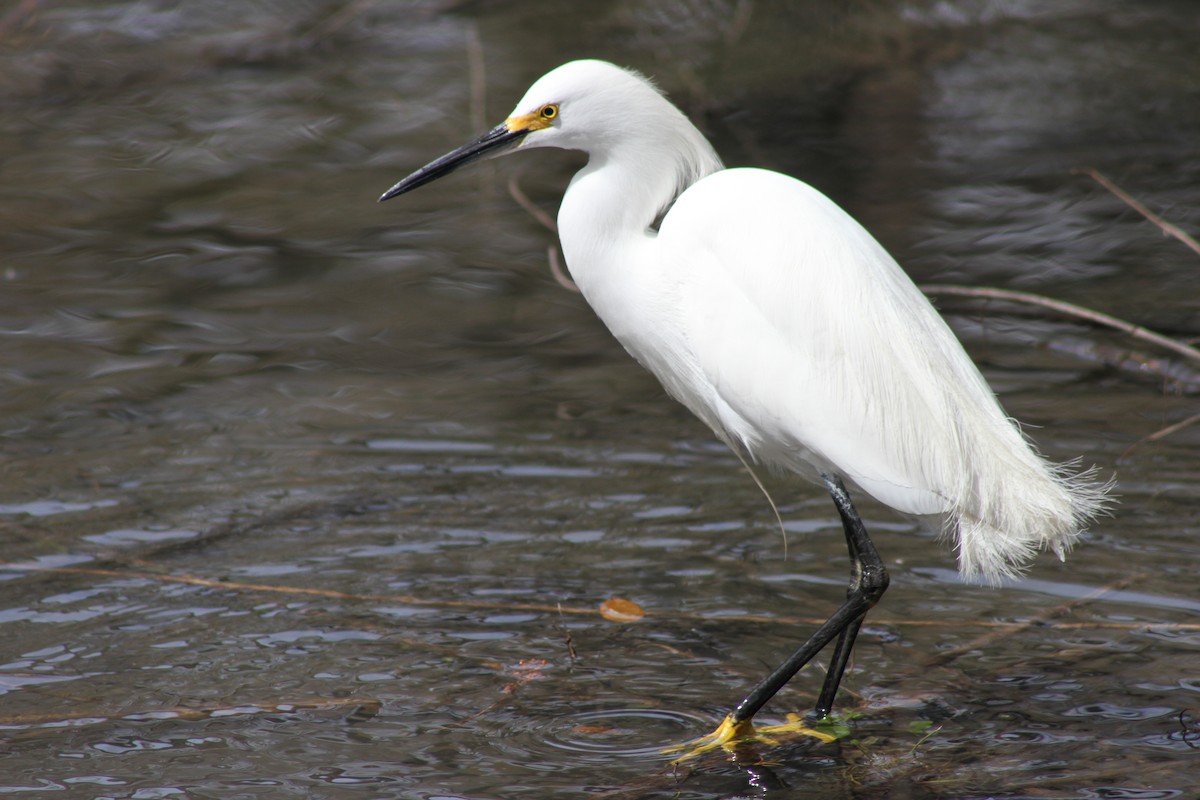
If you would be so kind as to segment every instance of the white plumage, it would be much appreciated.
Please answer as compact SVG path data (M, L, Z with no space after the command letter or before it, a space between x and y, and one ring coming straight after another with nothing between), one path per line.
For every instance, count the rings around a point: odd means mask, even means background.
M1041 458L1002 410L989 387L942 318L892 258L859 224L821 193L796 179L761 169L725 169L704 136L643 77L603 61L576 61L557 68L535 82L504 124L409 176L381 197L386 200L449 173L462 164L508 150L554 147L587 151L590 161L570 182L559 212L559 231L568 269L589 304L628 351L743 458L826 484L842 516L855 569L847 602L795 655L745 699L714 736L723 740L746 733L753 713L827 642L839 640L816 713L827 714L861 619L887 587L887 575L841 483L842 478L899 512L935 518L956 545L962 574L992 581L1019 571L1041 547L1063 555L1089 519L1104 509L1107 487Z
M591 306L631 354L661 380L667 391L710 426L726 443L758 462L816 479L821 471L840 475L888 506L909 514L935 516L955 541L963 575L991 580L1017 571L1043 546L1062 554L1102 504L1103 492L1040 458L998 405L993 393L943 320L894 260L859 224L821 193L794 178L759 169L725 169L704 136L644 78L604 62L580 61L559 67L535 83L511 115L518 118L549 102L558 104L561 127L530 133L519 148L550 146L587 150L591 161L570 183L559 214L559 229L568 269ZM670 206L656 234L651 226L661 211Z

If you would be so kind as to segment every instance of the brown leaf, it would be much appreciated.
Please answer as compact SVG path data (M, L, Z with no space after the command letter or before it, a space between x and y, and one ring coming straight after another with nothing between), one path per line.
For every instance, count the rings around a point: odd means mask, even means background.
M600 615L611 622L633 622L639 620L645 615L645 611L637 604L624 598L612 597L600 604Z

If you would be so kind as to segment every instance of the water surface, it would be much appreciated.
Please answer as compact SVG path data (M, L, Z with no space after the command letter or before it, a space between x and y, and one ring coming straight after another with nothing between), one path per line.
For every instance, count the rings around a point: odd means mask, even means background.
M0 535L7 569L0 573L0 793L88 797L913 797L1190 798L1200 765L1197 557L1200 424L1143 440L1196 414L1199 365L1116 333L1026 307L939 297L940 304L1010 411L1053 459L1078 458L1118 478L1121 504L1064 564L1043 557L1025 580L994 589L964 585L934 534L864 499L860 504L894 579L861 638L843 696L850 734L833 746L802 738L674 768L658 749L704 732L841 599L847 564L834 510L818 488L780 479L767 483L786 520L786 539L741 466L622 352L578 297L552 280L545 251L555 238L508 196L510 178L551 215L579 156L538 152L466 172L379 207L374 199L397 178L502 119L533 78L571 57L600 56L650 73L711 137L726 160L801 175L865 222L918 281L1036 292L1110 313L1184 341L1200 338L1200 259L1077 169L1096 168L1183 230L1200 233L1200 15L1190 2L931 3L617 2L594 3L164 2L13 3L0 23L0 420ZM806 670L764 712L769 723L812 704L821 676ZM648 611L640 622L608 622L597 611L608 597L627 597Z

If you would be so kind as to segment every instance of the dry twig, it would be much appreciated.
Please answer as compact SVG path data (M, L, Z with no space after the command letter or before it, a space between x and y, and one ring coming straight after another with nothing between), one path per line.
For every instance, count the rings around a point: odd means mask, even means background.
M509 180L507 186L510 195L514 201L540 224L551 232L557 234L557 223L530 199L523 191L519 184L518 178L515 173ZM580 292L579 288L570 278L562 268L555 244L547 247L547 254L551 273L557 283L568 290L576 293Z
M939 284L925 284L920 287L927 294L957 296L1031 304L1051 309L1067 316L1078 318L1123 332L1135 339L1142 340L1172 351L1200 364L1200 351L1181 342L1130 322L1078 305L1031 293L988 287L973 287Z
M1186 419L1163 428L1140 439L1131 445L1124 451L1120 455L1117 460L1120 461L1124 459L1133 451L1144 444L1156 441L1174 433L1200 421L1200 414L1196 414Z
M582 292L566 273L563 269L559 261L557 248L553 245L549 245L547 249L548 258L552 275L559 284L570 291L577 293Z
M507 187L510 195L517 204L550 232L557 234L557 227L556 222L530 199L520 187L517 174L513 174L508 181Z
M1075 172L1089 175L1093 179L1144 217L1159 227L1164 233L1177 239L1187 246L1198 255L1200 255L1200 242L1175 225L1166 221L1151 211L1147 207L1124 191L1096 169L1088 167L1075 170Z
M1118 591L1146 577L1146 573L1135 573L1117 579L1107 585L1096 589L1081 597L1072 599L1019 622L1005 624L1002 628L982 635L954 649L938 654L926 662L926 666L942 666L961 655L974 649L992 644L996 641L1006 638L1036 625L1044 626L1056 617L1060 616L1079 606L1100 598L1112 591Z
M411 595L359 594L326 589L246 583L156 572L79 567L52 567L26 563L0 562L0 569L34 573L76 574L123 578L138 578L153 581L203 586L221 590L301 595L353 601L386 602L426 607L457 608L471 608L493 611L525 611L602 617L600 606L583 607L507 601L497 602L416 597ZM645 616L696 622L733 623L767 623L785 625L820 625L826 621L826 617L793 617L741 614L716 617L679 611L647 611ZM1174 631L1200 631L1200 622L1159 623L1106 621L1040 623L1058 629L1089 629L1140 630L1148 627ZM935 619L872 619L873 624L896 627L917 626L945 626L946 621ZM958 620L957 625L1002 629L1002 636L1014 629L1014 623L986 620ZM1125 585L1121 583L1103 587L1085 598L1057 607L1043 616L1053 616L1079 602L1083 602Z
M0 717L0 725L15 727L61 726L65 721L82 722L105 722L115 719L135 720L148 718L163 719L200 720L218 716L249 715L352 709L355 716L361 717L365 713L371 716L377 713L382 704L378 699L357 697L332 699L312 697L295 700L277 700L265 703L248 702L234 705L216 704L200 706L178 706L115 714L89 709L65 713L61 712L50 712L31 714L17 714Z
M470 98L469 118L473 129L481 131L486 127L486 110L485 106L486 92L486 86L483 47L476 25L472 24L467 27L467 39L466 43Z

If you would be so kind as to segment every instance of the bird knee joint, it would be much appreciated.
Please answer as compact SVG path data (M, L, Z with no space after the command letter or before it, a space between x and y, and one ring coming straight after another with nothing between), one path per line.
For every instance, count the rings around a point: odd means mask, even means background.
M885 567L881 564L875 565L864 565L860 577L859 589L863 596L873 604L881 598L890 583L890 577Z

